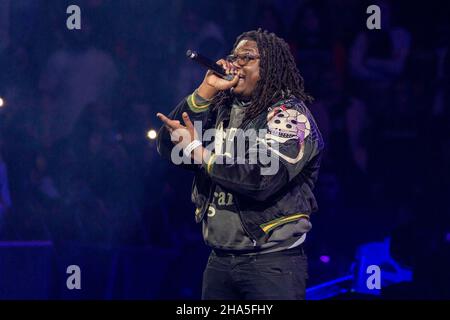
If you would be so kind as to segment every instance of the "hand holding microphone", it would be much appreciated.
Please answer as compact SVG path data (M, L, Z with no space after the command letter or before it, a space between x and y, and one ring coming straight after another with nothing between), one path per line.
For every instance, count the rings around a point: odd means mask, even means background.
M186 53L188 57L202 66L208 68L208 70L202 83L198 89L198 94L206 99L211 99L220 91L224 91L233 88L238 84L239 78L239 70L231 63L222 58L215 63L209 59L193 51L189 50Z

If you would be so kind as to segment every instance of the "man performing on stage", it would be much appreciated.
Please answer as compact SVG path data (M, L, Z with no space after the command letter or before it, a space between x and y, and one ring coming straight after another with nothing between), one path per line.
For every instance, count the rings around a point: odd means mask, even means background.
M304 91L303 80L297 68L287 43L272 33L258 30L245 33L238 37L230 56L217 62L233 79L228 81L209 71L198 88L175 108L168 117L161 114L157 115L164 123L158 134L158 151L163 157L174 160L173 145L183 150L183 157L193 161L189 164L185 162L181 166L196 172L192 192L192 200L196 206L195 219L203 224L203 238L212 249L203 277L202 299L304 299L307 274L307 259L302 246L307 232L311 229L310 214L317 210L317 204L312 191L318 176L323 146L322 138L314 119L305 104L313 100ZM266 132L263 136L243 143L243 156L234 151L240 133L249 131ZM216 130L213 151L197 138L205 131L211 128ZM268 164L260 159L252 161L255 154L262 155L276 160L276 172L269 171ZM201 125L201 132L195 131Z

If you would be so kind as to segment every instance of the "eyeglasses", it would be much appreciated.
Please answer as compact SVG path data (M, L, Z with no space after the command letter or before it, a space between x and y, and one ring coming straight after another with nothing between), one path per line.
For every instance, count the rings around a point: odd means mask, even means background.
M261 57L258 55L253 55L249 53L244 53L246 54L241 54L237 55L233 54L228 55L226 59L227 61L232 63L237 62L238 65L243 66L244 66L249 63L249 61L258 59Z

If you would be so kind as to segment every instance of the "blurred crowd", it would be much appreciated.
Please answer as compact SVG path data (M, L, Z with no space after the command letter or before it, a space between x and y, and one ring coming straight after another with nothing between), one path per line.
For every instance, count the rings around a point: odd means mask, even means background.
M194 222L190 194L191 176L159 159L154 141L147 137L148 130L160 127L155 112L168 113L180 99L192 92L202 80L205 71L185 59L186 49L195 49L216 60L229 53L236 37L242 32L260 27L276 33L289 43L308 91L316 99L310 107L327 144L317 189L320 210L312 217L313 227L308 243L312 255L335 255L337 274L349 265L338 262L350 260L358 244L395 234L398 260L411 265L404 248L429 251L448 244L449 210L446 205L449 192L450 135L449 80L449 16L440 2L418 5L405 1L372 1L380 6L382 15L381 30L368 30L366 24L368 2L359 0L201 1L144 1L78 0L82 14L82 30L67 30L66 24L68 1L1 0L0 7L0 96L3 100L0 113L0 238L4 240L51 240L55 242L74 241L115 245L150 245L172 247L187 241L201 241L201 231Z

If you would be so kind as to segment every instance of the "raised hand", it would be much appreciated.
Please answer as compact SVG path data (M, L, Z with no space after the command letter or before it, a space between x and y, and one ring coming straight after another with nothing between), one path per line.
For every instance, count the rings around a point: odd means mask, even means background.
M174 120L170 119L161 113L157 113L157 117L162 121L172 137L172 141L176 144L181 144L180 146L183 148L187 146L192 141L197 138L197 132L196 132L193 124L190 119L188 114L185 111L182 115L184 126L178 120Z
M216 75L212 71L208 70L202 83L198 89L198 94L202 97L206 99L211 99L220 91L224 91L236 86L239 80L239 72L238 68L231 63L223 59L219 59L216 63L224 68L227 74L231 74L235 77L230 81L226 80Z

